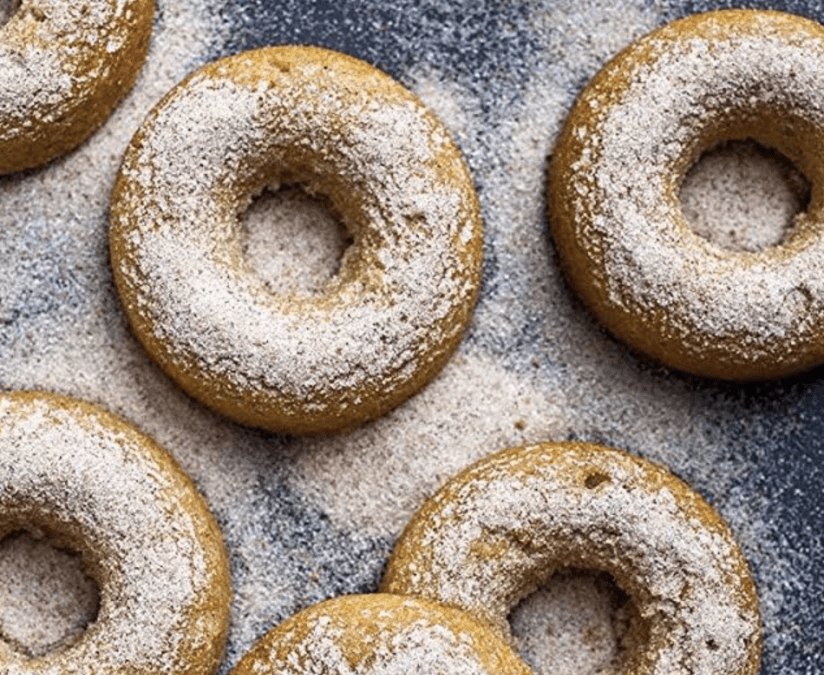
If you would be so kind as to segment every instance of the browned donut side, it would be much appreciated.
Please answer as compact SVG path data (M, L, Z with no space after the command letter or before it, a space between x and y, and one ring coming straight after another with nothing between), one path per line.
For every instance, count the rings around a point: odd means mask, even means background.
M131 325L148 352L182 388L208 406L239 422L285 433L335 432L374 418L400 404L437 374L459 343L471 318L480 283L483 232L478 203L467 167L448 132L413 94L382 72L352 57L314 47L275 47L243 53L205 66L176 87L150 114L127 150L115 189L111 211L110 249L117 287ZM272 292L254 273L241 252L239 215L263 186L300 184L307 192L327 196L353 238L338 272L317 295Z
M301 675L358 673L362 675L380 675L388 673L430 673L434 675L529 675L530 670L498 635L465 613L416 598L383 594L341 596L315 605L291 617L270 631L245 655L234 669L231 675Z
M467 611L508 636L507 617L516 604L560 569L568 567L607 572L632 599L636 612L631 631L636 648L626 656L621 675L668 675L688 672L697 675L755 675L760 665L761 629L757 596L747 562L719 514L685 484L661 467L614 449L582 443L548 443L504 450L484 459L454 477L423 505L400 537L391 556L381 591L419 596Z
M704 376L740 381L781 377L824 363L824 282L820 262L824 253L824 117L817 91L824 72L824 27L808 19L772 11L726 10L687 17L651 33L621 52L592 79L571 110L555 148L548 181L548 206L552 235L569 282L606 328L626 343L676 369ZM693 232L683 215L678 194L683 177L702 152L723 140L752 138L787 155L810 180L813 190L807 212L798 216L789 235L777 245L755 252L736 252L720 248Z
M154 0L86 0L79 2L64 0L23 0L18 10L0 30L0 175L41 165L71 150L82 142L106 120L117 103L133 85L147 54L154 15Z
M97 619L74 640L43 655L31 659L0 639L0 671L6 675L51 675L59 673L94 673L98 675L169 675L212 675L220 664L228 631L231 593L227 554L219 528L193 483L166 451L122 420L97 407L62 396L33 392L0 394L0 538L19 530L46 532L55 544L81 554L85 570L95 581L101 596Z

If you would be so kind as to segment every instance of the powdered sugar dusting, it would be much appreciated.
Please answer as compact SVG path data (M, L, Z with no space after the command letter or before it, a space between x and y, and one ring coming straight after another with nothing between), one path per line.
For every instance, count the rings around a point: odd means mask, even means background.
M498 637L461 613L414 599L379 594L367 596L348 596L317 605L290 619L264 638L251 655L232 672L236 675L308 675L318 673L334 673L338 675L406 675L410 673L440 673L452 675L526 675L528 670Z
M20 4L20 0L0 0L0 28L18 11Z
M0 142L3 148L0 171L4 174L41 165L72 150L105 121L114 106L131 87L147 52L153 18L154 0L90 0L81 4L51 0L38 0L21 3L0 32Z
M115 671L123 666L185 672L189 658L206 663L220 651L226 608L224 553L201 502L184 478L149 441L94 411L47 396L0 397L0 475L7 477L0 498L0 537L21 527L43 528L68 546L78 546L88 569L97 577L102 598L94 632L45 658L54 667L91 667ZM27 673L24 660L12 658L7 664L12 673Z
M602 441L664 462L711 500L729 522L755 569L765 625L765 675L822 670L819 560L823 558L820 523L821 384L816 374L801 382L741 388L684 378L641 360L599 330L561 278L544 215L547 159L565 115L582 87L609 58L663 20L657 12L683 13L684 3L536 0L523 3L385 2L322 4L305 0L204 2L160 2L149 60L135 89L98 133L67 157L36 172L0 179L0 349L0 386L5 389L38 387L73 394L118 411L170 449L206 496L229 541L235 596L230 643L220 672L225 674L266 630L307 605L334 594L375 591L395 536L416 507L458 468L505 445L569 437ZM252 45L320 42L356 54L396 75L426 100L461 144L480 194L486 228L484 288L467 340L434 383L390 415L351 433L307 441L264 434L232 424L187 397L155 366L129 332L111 277L105 240L110 192L125 146L147 112L174 83L202 62ZM561 664L546 650L533 664L536 673L574 675L594 671L572 653ZM612 622L612 606L595 593L579 616L597 616L599 627ZM541 642L546 619L563 631L571 604L537 622L532 642ZM792 6L813 12L814 3L801 0Z
M113 210L113 263L135 327L166 369L220 410L266 427L291 429L282 420L292 417L299 430L317 418L319 428L334 428L336 417L357 420L376 405L376 397L384 408L405 397L406 381L433 369L462 331L475 299L478 267L474 196L462 185L463 167L450 150L450 138L414 99L400 96L374 73L372 83L350 63L333 74L321 68L324 52L275 52L237 58L198 74L157 109L142 130L140 144L126 157ZM241 263L239 213L246 208L257 181L279 182L290 176L329 196L356 238L335 283L321 299L274 295ZM258 419L232 401L251 396L260 397ZM366 98L356 88L355 77L367 79L362 87L373 92ZM192 371L200 380L196 387L186 381Z
M606 571L622 581L646 624L647 637L640 646L649 673L752 674L758 669L760 654L760 621L748 568L730 534L694 493L655 466L607 449L581 445L538 446L514 449L486 459L448 483L429 500L402 535L391 558L382 589L391 593L408 593L463 609L508 633L507 616L517 602L560 567L579 566Z
M9 19L3 30L3 40L0 46L0 60L3 76L0 80L0 112L5 120L0 127L0 139L6 139L26 128L23 120L29 118L29 127L36 116L46 116L46 122L72 105L72 101L60 102L73 91L82 92L90 80L104 77L111 65L101 58L95 68L90 58L99 43L108 38L125 40L131 25L116 20L116 4L111 0L101 0L88 3L84 12L73 4L51 0L42 0L36 4L26 3L15 9L8 1L2 16ZM55 44L63 44L63 50L54 49ZM9 120L14 120L15 125L10 127ZM80 66L74 73L75 63Z
M679 204L671 197L674 179L689 166L713 128L730 127L727 133L791 139L802 129L824 129L824 112L815 93L824 69L824 41L821 33L799 26L789 39L785 27L765 19L752 19L746 28L725 31L720 19L706 19L706 38L693 29L687 39L673 30L649 37L642 45L648 60L640 59L626 92L618 94L605 78L579 108L590 119L570 132L582 143L579 156L566 179L576 184L568 191L582 248L603 257L603 270L591 272L609 305L651 324L664 314L662 333L677 335L684 351L698 357L728 340L729 360L746 364L791 362L797 349L819 353L816 316L824 294L824 284L816 273L824 243L806 235L810 226L799 220L797 244L782 251L746 257L723 252L687 231ZM801 141L785 140L787 149L812 167L818 152L813 143L800 148ZM644 334L644 350L655 341Z
M73 86L72 76L63 72L62 64L57 54L52 50L33 46L28 49L25 62L14 52L8 49L0 50L0 66L4 76L0 80L0 114L11 119L39 114L38 109L48 105L55 100L69 96ZM21 109L19 100L20 92L30 88L32 92L22 97L25 104ZM1 128L5 137L16 131L6 129L4 124Z

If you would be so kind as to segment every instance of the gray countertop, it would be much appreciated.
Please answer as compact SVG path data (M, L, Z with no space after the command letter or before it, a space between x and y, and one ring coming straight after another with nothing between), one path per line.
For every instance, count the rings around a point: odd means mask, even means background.
M108 123L82 148L42 169L0 180L0 389L41 388L76 395L112 409L153 435L177 457L205 494L223 528L231 557L236 600L224 674L267 628L309 604L337 594L375 591L395 537L422 499L462 466L489 452L526 441L576 438L617 446L665 464L703 494L730 523L752 565L763 604L765 639L763 675L824 673L824 446L824 380L820 369L787 381L743 385L719 383L674 373L639 356L603 332L572 293L561 276L544 217L546 160L563 118L581 87L622 46L667 20L728 3L583 0L535 1L365 0L333 2L302 0L160 0L150 59L137 86ZM448 125L464 151L478 188L486 227L483 286L474 321L460 349L440 377L398 410L363 428L328 438L292 439L243 428L219 418L178 391L149 360L130 333L119 305L108 265L105 210L120 155L143 116L172 84L201 63L246 49L280 43L314 43L356 55L393 75L421 96ZM814 1L749 4L787 10L824 20L824 9Z

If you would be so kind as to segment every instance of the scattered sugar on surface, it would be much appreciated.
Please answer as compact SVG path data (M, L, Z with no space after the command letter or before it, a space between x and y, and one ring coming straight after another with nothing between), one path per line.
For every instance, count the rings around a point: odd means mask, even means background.
M617 672L621 654L621 642L629 625L624 604L626 598L607 575L568 569L557 573L539 589L519 603L510 616L511 630L519 651L537 675L552 675L559 672L599 673L607 675Z
M270 291L276 294L318 294L327 282L337 274L342 257L350 240L346 230L334 213L328 201L318 197L311 197L298 187L265 190L241 216L243 253L257 275L263 280Z
M10 535L0 541L0 602L0 637L18 651L34 656L41 656L81 634L97 615L99 596L96 584L84 573L80 557L70 552L54 548L46 541L24 532Z
M180 77L207 58L220 25L213 7L202 2L162 4L149 61L135 88L103 128L78 150L44 169L0 180L0 289L0 385L4 389L40 387L86 398L122 414L169 448L205 494L226 535L231 554L236 595L230 641L221 673L225 674L265 629L299 609L329 595L376 589L391 544L411 512L457 468L504 445L566 437L605 442L667 464L709 498L727 518L754 567L764 616L767 673L799 672L797 665L817 659L804 626L816 623L808 589L821 587L810 561L821 558L820 538L790 539L775 504L783 488L779 478L768 481L789 440L814 424L791 388L741 389L691 381L642 362L601 332L566 288L546 235L544 183L547 157L565 114L584 82L612 55L660 21L648 2L563 1L529 4L524 26L537 42L524 80L492 77L476 81L471 71L440 71L438 54L428 45L403 79L439 114L461 144L479 187L487 233L484 286L473 326L458 354L430 386L387 417L344 435L287 440L230 424L187 398L150 362L128 331L111 281L105 240L108 199L123 149L145 113ZM574 613L578 621L611 626L610 603L576 604L550 604L545 625L529 622L521 638L538 671L572 675L594 672L596 659L575 660L571 652L538 649L543 627ZM575 596L575 580L559 595Z
M570 424L565 420L563 395L550 396L524 378L520 378L479 354L468 355L458 353L435 380L406 404L373 423L334 437L297 439L283 450L290 476L289 483L309 495L320 504L338 526L363 530L374 536L391 537L399 533L419 505L447 479L464 467L494 450L546 438L556 438L567 433Z
M731 141L706 152L686 175L681 187L680 200L684 216L694 231L720 247L735 251L757 251L779 244L792 227L794 217L806 209L810 193L809 183L791 162L778 153L751 141Z

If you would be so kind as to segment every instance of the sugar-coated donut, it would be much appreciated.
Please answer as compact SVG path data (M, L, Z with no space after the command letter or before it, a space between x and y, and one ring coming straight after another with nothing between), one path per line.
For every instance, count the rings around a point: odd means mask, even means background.
M414 516L393 550L382 586L384 592L415 595L465 610L508 635L507 616L516 604L560 569L570 567L608 572L633 601L635 613L627 643L637 645L625 655L621 675L753 675L759 670L761 646L760 617L755 589L746 560L717 512L680 480L661 467L618 450L582 443L555 443L508 449L480 461L446 483Z
M0 638L0 671L5 675L56 675L70 673L104 675L207 675L217 670L228 630L230 587L227 557L220 532L201 495L172 458L153 441L113 415L91 405L55 395L27 392L0 395L0 539L21 529L47 533L56 545L79 553L88 574L96 581L101 596L97 618L77 639L40 657L28 657Z
M463 612L416 598L382 594L336 597L313 606L293 616L267 633L237 665L230 675L407 675L413 673L432 675L530 675L530 670L498 634Z
M405 400L439 371L461 338L470 319L480 282L482 231L477 200L467 168L448 133L416 97L384 73L349 56L314 47L276 47L243 53L205 66L176 87L151 113L128 148L116 185L111 212L111 256L118 290L135 333L155 360L188 393L214 409L242 423L288 433L334 431L374 418ZM272 294L242 257L240 215L263 186L296 184L329 198L355 240L342 259L340 271L318 295Z
M65 153L77 146L105 121L118 101L133 85L147 52L153 20L154 0L22 0L18 9L0 31L0 175L40 165Z
M604 325L619 338L674 368L704 376L737 380L772 378L792 374L824 362L824 113L819 94L824 74L824 28L811 20L774 11L728 10L692 16L667 25L636 42L608 63L585 88L567 119L556 146L550 168L548 195L551 230L568 280ZM691 230L682 213L678 191L684 176L703 151L725 140L752 138L783 153L796 164L812 184L811 203L781 243L757 252L735 252L718 247Z

